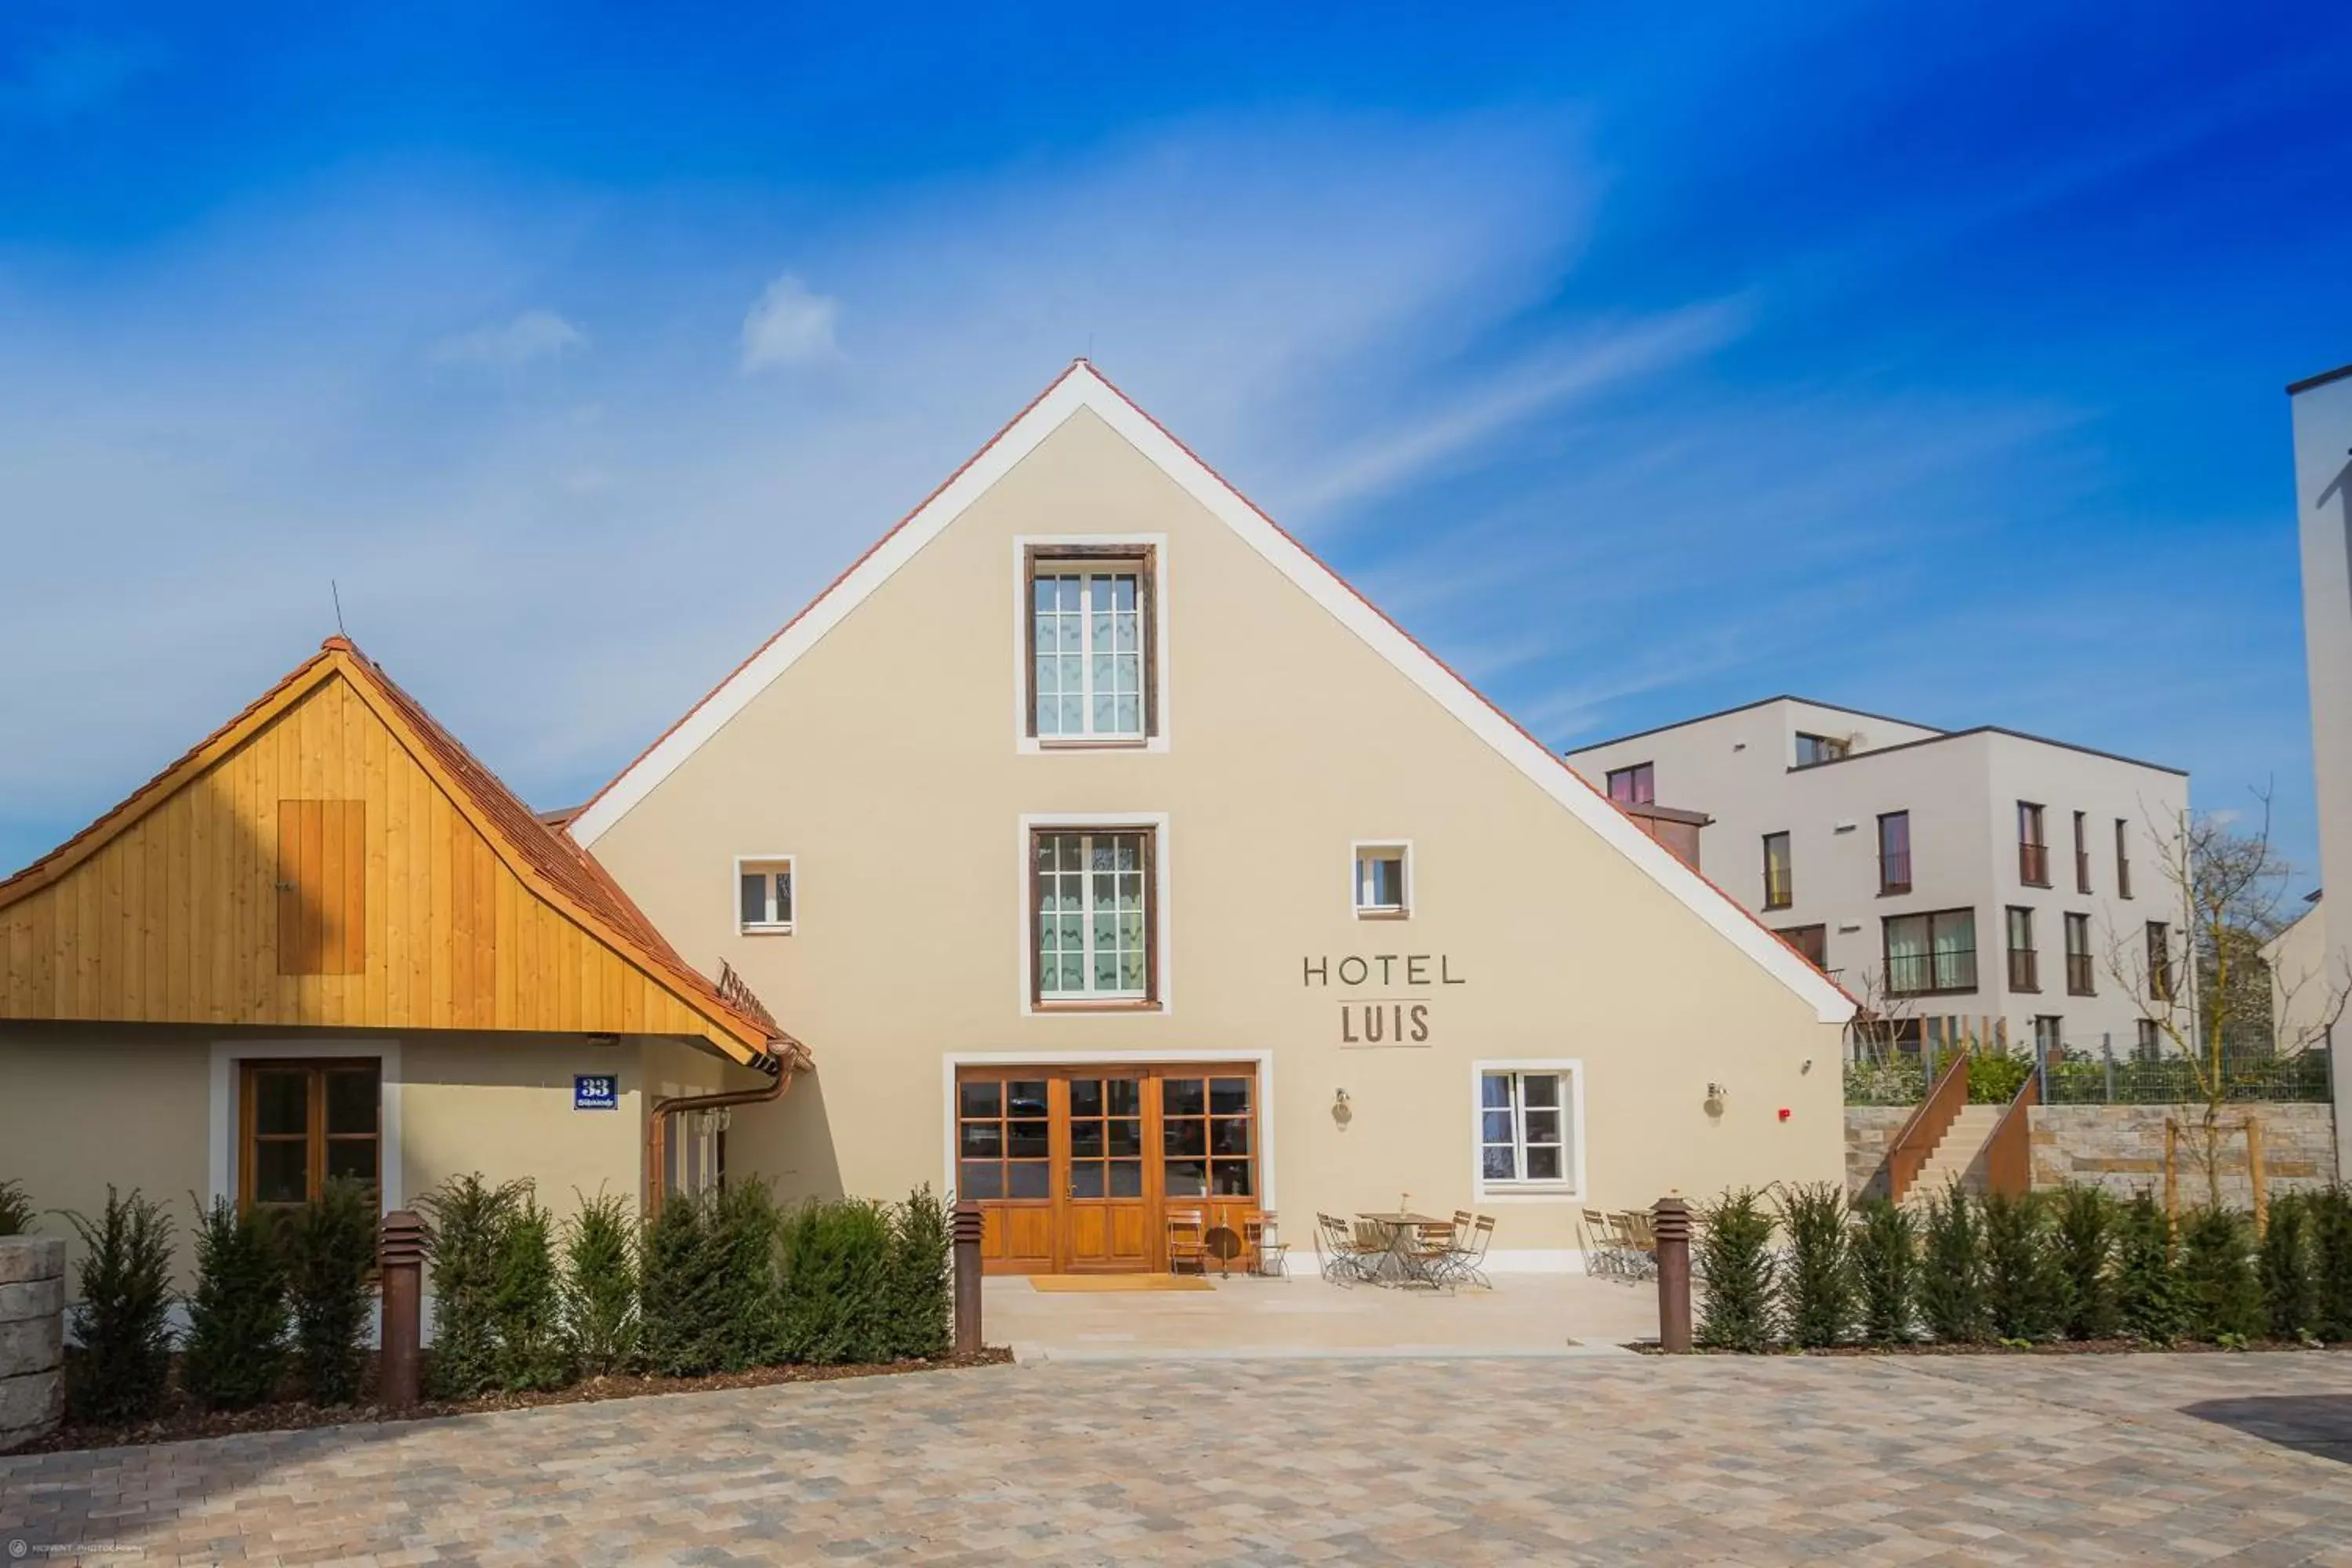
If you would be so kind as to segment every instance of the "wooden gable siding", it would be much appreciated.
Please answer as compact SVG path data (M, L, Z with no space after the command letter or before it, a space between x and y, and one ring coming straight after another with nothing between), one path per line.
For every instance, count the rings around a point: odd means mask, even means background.
M0 1018L713 1035L712 1024L522 882L341 672L330 672L304 695L49 884L0 909ZM282 932L279 849L284 803L333 801L360 816L357 866L332 857L361 928L341 939L350 973L282 973L281 942L318 942L317 931Z

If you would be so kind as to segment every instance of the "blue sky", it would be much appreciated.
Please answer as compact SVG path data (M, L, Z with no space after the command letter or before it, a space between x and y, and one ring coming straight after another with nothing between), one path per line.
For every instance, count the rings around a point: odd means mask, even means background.
M1525 7L1172 11L845 7L808 15L502 6L151 8L21 0L0 13L0 868L26 861L112 803L306 654L332 626L331 578L353 635L534 802L561 805L600 784L1058 371L1082 352L1543 737L1563 747L1787 689L1937 724L2001 723L2192 768L2200 805L2232 809L2273 782L2287 852L2315 861L2284 383L2352 359L2352 8L2310 7Z

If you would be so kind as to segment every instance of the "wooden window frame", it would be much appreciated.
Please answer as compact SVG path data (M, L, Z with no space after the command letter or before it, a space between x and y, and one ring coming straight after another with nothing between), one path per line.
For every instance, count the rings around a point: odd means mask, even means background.
M1021 598L1023 662L1020 674L1024 739L1042 749L1058 751L1146 749L1160 738L1159 562L1157 543L1056 543L1039 542L1024 545ZM1067 563L1092 571L1131 563L1137 570L1141 731L1138 735L1040 735L1037 721L1035 584L1041 564L1048 569Z
M1762 906L1767 911L1786 910L1793 907L1793 851L1791 836L1788 829L1762 835L1764 895ZM1773 844L1776 839L1780 842L1785 875L1776 889L1773 874Z
M1130 820L1107 823L1036 821L1029 824L1024 839L1025 895L1024 941L1028 956L1030 1009L1034 1013L1096 1012L1159 1012L1166 1007L1161 990L1160 882L1161 847L1159 824ZM1042 910L1043 873L1038 865L1038 841L1043 837L1074 836L1085 838L1122 835L1139 835L1142 842L1144 994L1141 997L1049 994L1043 990L1044 968L1039 919Z
M379 1207L383 1200L385 1157L384 1118L384 1063L380 1057L265 1058L239 1058L236 1168L237 1202L241 1210L254 1206L257 1142L256 1085L263 1074L299 1071L308 1075L304 1139L308 1146L305 1178L306 1202L324 1189L328 1152L326 1075L332 1071L365 1070L376 1075L375 1130L370 1134L340 1133L331 1135L336 1142L370 1141L375 1145L375 1188ZM295 1205L280 1201L262 1205L272 1208L289 1208Z

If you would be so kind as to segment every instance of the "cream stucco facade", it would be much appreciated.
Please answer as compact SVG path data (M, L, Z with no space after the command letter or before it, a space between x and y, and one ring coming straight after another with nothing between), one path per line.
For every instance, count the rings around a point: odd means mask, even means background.
M733 1113L729 1165L773 1178L783 1195L954 1186L952 1089L960 1065L1202 1063L1255 1079L1259 1121L1255 1198L1302 1244L1312 1215L1392 1206L1496 1213L1496 1256L1529 1267L1573 1263L1581 1206L1643 1206L1666 1192L1842 1177L1840 1029L1851 1001L1629 823L1081 365L574 820L572 830L679 951L722 954L814 1051L816 1065L783 1103ZM1074 548L1150 551L1158 733L1135 745L1058 750L1027 733L1026 552ZM1032 833L1114 824L1152 837L1156 1000L1116 1008L1062 1010L1032 990ZM1572 1147L1565 1179L1534 1191L1480 1179L1480 1071L1539 1063L1572 1086ZM738 861L790 856L797 906L790 931L747 931L738 922ZM1354 845L1407 846L1410 906L1402 919L1360 919L1352 898Z
M561 1218L603 1190L638 1200L647 1110L656 1098L718 1089L726 1066L716 1056L668 1039L621 1039L605 1046L577 1037L465 1032L258 1030L194 1026L0 1023L0 1173L20 1182L43 1212L36 1230L70 1235L64 1211L98 1215L111 1186L166 1204L184 1239L178 1254L183 1287L192 1282L194 1202L236 1195L237 1068L243 1062L300 1058L373 1058L382 1064L383 1204L400 1208L451 1177L477 1172L493 1183L530 1179L540 1201ZM574 1077L610 1074L618 1079L612 1110L575 1110Z

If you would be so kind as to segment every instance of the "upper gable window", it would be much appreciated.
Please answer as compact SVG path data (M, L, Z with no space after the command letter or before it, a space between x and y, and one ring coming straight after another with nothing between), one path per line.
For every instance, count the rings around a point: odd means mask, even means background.
M1044 745L1142 744L1157 733L1157 673L1154 579L1155 552L1150 546L1034 547L1025 552L1029 693L1026 711L1028 732Z
M1803 768L1843 759L1851 753L1850 740L1800 731L1795 737L1797 767Z
M792 856L757 858L743 858L737 860L739 931L745 933L789 933L794 930L794 863Z

